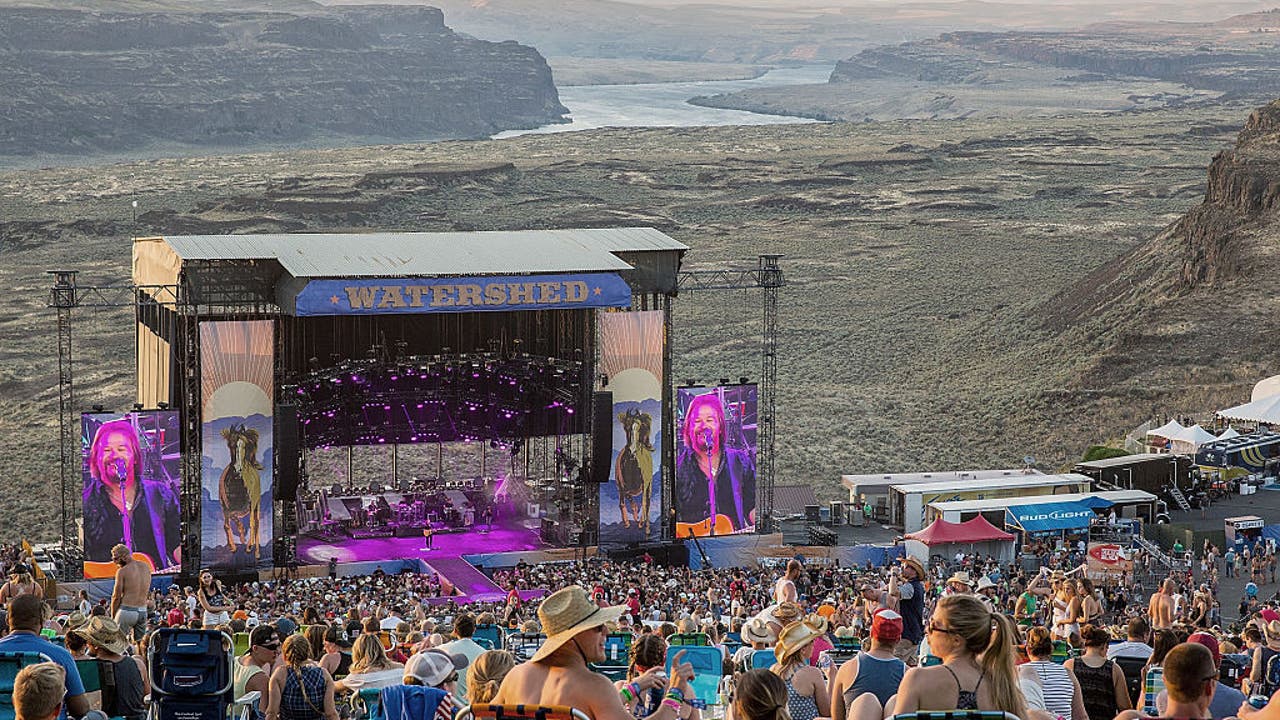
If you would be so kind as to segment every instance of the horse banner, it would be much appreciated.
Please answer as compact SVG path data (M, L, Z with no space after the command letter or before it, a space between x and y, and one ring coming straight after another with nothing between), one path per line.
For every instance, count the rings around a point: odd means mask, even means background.
M663 374L664 325L662 311L604 312L599 317L600 353L600 373L609 378L607 389L613 393L612 423L613 433L609 481L600 486L599 545L610 546L657 539L661 536L662 514L661 503L662 391L667 381Z
M206 321L199 323L202 384L202 561L203 567L242 570L271 566L272 560L273 377L274 323L269 320L246 321Z

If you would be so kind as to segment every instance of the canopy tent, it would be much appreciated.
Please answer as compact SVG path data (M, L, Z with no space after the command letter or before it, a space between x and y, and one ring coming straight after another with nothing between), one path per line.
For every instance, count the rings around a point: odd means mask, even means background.
M1218 440L1224 440L1239 437L1240 433L1235 430L1234 428L1228 427L1222 434L1218 436Z
M959 544L983 542L998 540L1012 540L1016 536L995 527L981 515L961 523L953 523L938 519L922 530L904 536L905 539L916 540L928 546L943 544Z
M1028 533L1056 532L1086 528L1097 515L1093 509L1105 509L1113 504L1101 498L1097 498L1087 503L1083 501L1010 506L1006 512L1007 522L1011 525L1016 525Z
M1170 420L1168 423L1158 428L1147 431L1146 435L1149 437L1154 436L1166 439L1180 437L1186 428L1175 420Z
M1217 412L1217 416L1230 420L1240 420L1270 424L1280 424L1280 394L1265 397Z
M1198 424L1183 429L1180 436L1170 438L1170 450L1175 453L1182 454L1193 454L1200 446L1218 439L1215 435L1207 431Z
M1014 557L1015 535L996 528L982 516L982 514L962 523L953 523L938 519L922 530L904 536L906 552L927 564L931 553L949 557L956 552L975 553L996 558L999 563L1013 562Z

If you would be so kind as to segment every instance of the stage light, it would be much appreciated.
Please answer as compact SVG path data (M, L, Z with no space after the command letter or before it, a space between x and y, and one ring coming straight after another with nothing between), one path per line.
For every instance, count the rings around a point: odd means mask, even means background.
M133 408L135 412L142 412L144 407L142 403L134 403Z
M105 412L105 407L101 404L93 404L92 407L93 412L97 413L101 413Z
M728 378L721 378L718 380L718 384L722 386L726 386L730 384L730 379Z
M745 385L750 383L748 382L750 382L749 378L745 376L741 376L739 379L739 384Z
M697 380L692 378L686 378L684 387L693 387L697 385Z

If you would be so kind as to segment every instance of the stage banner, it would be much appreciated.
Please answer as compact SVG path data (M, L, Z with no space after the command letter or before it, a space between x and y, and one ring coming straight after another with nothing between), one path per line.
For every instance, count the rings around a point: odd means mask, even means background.
M605 547L661 538L661 495L662 423L662 390L667 380L663 376L664 321L662 311L601 313L598 320L600 341L600 373L610 379L607 388L613 395L612 421L613 435L609 481L600 486L599 544Z
M199 324L202 392L202 563L203 567L243 570L272 565L273 503L273 379L274 325L272 320L246 321L206 321Z
M677 463L675 478L676 532L678 537L721 535L755 531L758 388L755 383L707 388L679 388L676 399Z
M177 572L181 561L180 449L179 414L173 410L124 413L87 413L82 416L83 480L82 504L84 552L83 572L86 578L113 577L118 566L111 560L111 549L118 543L129 548L135 560L145 563L156 573Z
M295 315L300 316L402 314L628 307L631 301L630 287L615 273L568 274L462 278L389 278L333 280L311 280L298 294L295 301Z

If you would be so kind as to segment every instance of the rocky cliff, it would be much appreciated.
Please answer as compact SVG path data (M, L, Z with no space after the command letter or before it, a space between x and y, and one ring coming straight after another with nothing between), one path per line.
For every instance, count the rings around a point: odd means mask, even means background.
M439 9L417 6L315 7L314 11L294 14L273 12L134 13L11 8L0 9L0 94L7 99L0 120L0 154L125 152L153 145L253 146L307 143L323 139L414 140L484 136L506 129L535 126L558 120L567 110L560 104L547 62L532 48L512 42L486 42L449 30Z

